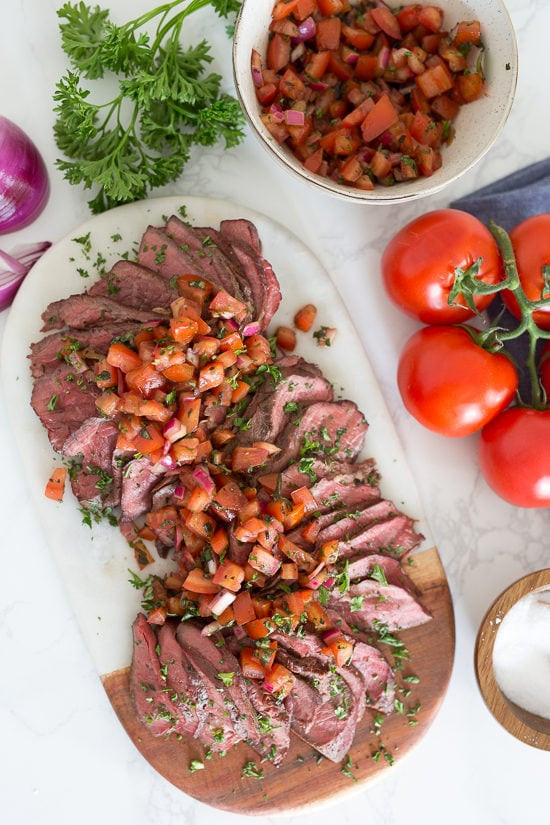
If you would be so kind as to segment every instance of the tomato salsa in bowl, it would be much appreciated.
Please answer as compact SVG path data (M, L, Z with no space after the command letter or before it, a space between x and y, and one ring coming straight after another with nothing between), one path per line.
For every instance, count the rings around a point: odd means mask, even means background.
M315 186L349 201L395 203L433 194L471 168L490 149L507 118L514 96L517 72L517 50L512 24L501 0L478 0L474 4L450 0L439 6L424 4L393 5L365 0L244 0L236 28L233 56L236 89L254 132L277 162Z

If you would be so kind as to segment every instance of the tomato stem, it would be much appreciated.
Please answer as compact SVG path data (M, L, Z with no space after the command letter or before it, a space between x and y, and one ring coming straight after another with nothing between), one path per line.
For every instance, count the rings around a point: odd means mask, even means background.
M529 337L528 353L525 363L529 373L531 388L531 406L536 409L543 409L547 407L545 394L542 388L538 374L536 360L537 343L539 339L550 339L550 331L542 330L537 324L533 316L534 312L542 306L547 306L550 300L543 297L537 301L530 301L526 296L520 282L515 255L510 237L503 228L490 221L488 227L500 250L504 267L505 277L498 287L509 289L514 295L521 313L521 318L517 326L511 330L496 331L495 338L500 343L512 340L526 333Z

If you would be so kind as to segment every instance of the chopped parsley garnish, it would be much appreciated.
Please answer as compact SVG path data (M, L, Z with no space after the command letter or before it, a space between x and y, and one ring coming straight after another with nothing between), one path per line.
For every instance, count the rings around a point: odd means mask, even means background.
M190 761L189 766L189 772L191 773L195 772L199 770L203 770L205 767L204 763L198 760L194 759Z
M222 672L217 674L218 678L227 686L231 686L233 682L235 676L235 672Z
M247 761L243 767L241 775L243 777L249 777L259 779L264 779L264 769L257 766L255 762L251 761Z
M342 764L341 772L345 776L357 783L357 779L352 770L352 763L351 758L348 753Z

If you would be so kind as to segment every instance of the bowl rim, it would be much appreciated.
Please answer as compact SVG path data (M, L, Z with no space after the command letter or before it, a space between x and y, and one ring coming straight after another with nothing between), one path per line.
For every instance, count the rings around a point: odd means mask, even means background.
M477 682L485 704L495 719L510 733L519 740L536 748L550 751L550 734L529 726L514 711L510 703L500 689L494 675L493 664L493 654L496 637L502 621L509 611L520 599L529 594L550 587L550 568L545 568L520 578L504 590L491 605L480 624L475 646L474 659Z
M288 173L297 175L300 180L343 201L376 205L392 205L409 202L434 195L463 176L481 161L494 145L501 133L514 103L518 78L518 50L516 33L508 10L503 0L496 0L500 11L507 21L512 51L509 62L511 83L505 103L500 108L500 115L496 128L479 153L468 163L440 182L436 181L419 191L406 191L407 182L391 187L362 190L344 186L321 176L312 174L301 165L295 162L290 152L278 147L268 135L260 128L256 118L256 111L252 111L252 106L259 105L254 98L250 103L242 91L238 76L238 57L241 38L241 24L246 7L255 0L243 0L235 24L232 52L232 71L235 90L245 116L254 134L266 152ZM429 182L434 180L430 177L420 179Z

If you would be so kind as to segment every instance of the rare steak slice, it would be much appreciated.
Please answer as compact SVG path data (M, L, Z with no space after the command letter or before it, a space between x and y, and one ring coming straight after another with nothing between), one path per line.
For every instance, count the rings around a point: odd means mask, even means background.
M398 513L397 509L392 502L384 499L376 501L363 508L356 506L352 508L342 506L339 497L335 503L335 510L322 516L321 528L316 539L316 545L320 546L327 541L345 541L357 533L366 526L386 519Z
M56 368L36 378L31 395L31 405L47 431L49 439L54 449L59 452L70 435L74 432L89 418L97 415L96 400L100 393L89 370L79 375L67 364L61 364Z
M217 722L224 722L223 728L229 722L239 738L258 742L261 738L254 711L246 690L246 685L237 660L225 644L218 648L215 642L223 642L223 637L210 637L201 634L201 627L190 621L181 622L177 630L177 638L187 657L203 681L210 701L214 702L212 713L216 712ZM220 744L225 741L225 734ZM212 730L212 722L208 723Z
M386 554L401 559L405 558L423 539L423 535L415 531L413 519L401 513L396 513L380 521L375 521L369 524L352 536L338 543L338 558L351 558L361 553L377 553Z
M250 679L247 685L247 692L256 713L256 719L260 734L260 740L252 745L261 755L277 766L281 764L290 747L290 731L291 721L290 716L284 704L275 700L273 696L265 691L257 681Z
M410 578L405 574L399 561L389 556L380 554L372 554L364 556L362 555L354 559L350 559L348 565L348 575L351 582L368 578L372 578L384 583L392 584L405 589L412 595L419 595L418 590Z
M153 487L159 482L159 475L153 471L153 467L148 457L143 456L132 460L126 465L122 479L121 502L121 518L125 521L134 521L151 509Z
M165 680L156 651L157 639L144 614L140 613L133 624L133 652L130 676L130 690L138 718L156 736L165 736L171 733L178 733L184 729L184 722L180 717L179 709L171 699L171 691L167 691Z
M135 308L119 303L109 297L91 295L87 293L81 293L72 295L64 299L50 303L41 316L44 322L42 329L44 331L66 327L73 329L83 329L105 323L118 322L139 322L144 324L164 318L166 314L161 314L145 309Z
M31 352L29 356L31 363L31 372L33 377L37 377L59 365L60 362L64 361L70 364L71 353L75 351L84 355L90 350L99 355L106 355L110 345L114 338L135 334L143 326L138 323L130 323L122 322L95 326L82 330L63 331L51 333L35 343L31 344Z
M120 499L120 487L112 471L112 459L119 433L117 425L109 420L97 417L90 417L77 430L68 437L63 446L63 455L73 460L73 466L70 475L71 485L74 495L84 507L93 509L118 506Z
M352 662L353 666L362 676L364 683L368 708L369 707L387 714L391 713L394 709L395 691L395 680L390 666L378 649L364 642L355 641L354 650Z
M231 242L238 242L250 246L257 254L261 254L262 250L261 242L258 231L254 224L250 220L239 218L241 219L229 219L221 221L220 226L220 233Z
M418 626L430 620L431 616L414 596L403 588L395 585L384 585L374 580L367 579L352 585L343 595L334 589L331 593L329 604L349 625L357 626L361 631L372 630L384 625L389 631L396 631Z
M110 272L98 280L88 291L88 295L110 297L127 306L140 309L152 310L156 308L167 308L170 304L179 294L175 285L169 280L163 278L156 272L135 262L120 260L115 263Z
M292 463L301 458L308 461L319 454L329 454L335 459L354 459L362 447L366 431L368 426L362 414L353 402L345 400L336 402L317 402L300 409L298 426L290 421L285 427L276 441L282 452L274 456L262 469L262 473L279 472ZM300 461L301 469L306 465Z
M369 458L357 463L335 460L330 457L316 457L304 463L300 462L290 465L282 471L280 482L281 495L288 496L291 491L303 486L311 487L322 480L335 479L335 484L339 485L338 477L343 476L342 486L356 486L360 483L366 484L376 490L379 498L379 491L378 487L379 477L374 459ZM320 498L329 497L338 491L338 486L331 491L327 485L322 485L316 490L311 492Z
M195 737L199 736L207 718L208 712L208 697L204 686L197 673L190 663L176 638L176 631L177 625L169 621L159 628L158 635L159 652L158 656L166 687L170 689L170 698L178 708L182 721L182 730Z
M333 397L332 385L323 377L316 368L301 359L291 358L284 358L274 362L274 366L280 371L280 379L275 383L268 373L264 382L255 393L243 416L249 423L248 428L239 433L231 446L250 444L256 441L275 442L280 432L289 421L297 418L299 410L298 404L305 402L332 401Z

